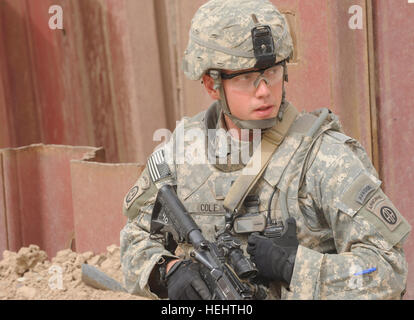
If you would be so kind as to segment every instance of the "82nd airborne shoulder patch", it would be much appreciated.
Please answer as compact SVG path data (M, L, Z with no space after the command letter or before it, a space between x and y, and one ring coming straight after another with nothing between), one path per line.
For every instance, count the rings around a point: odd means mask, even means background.
M411 230L411 226L380 188L368 201L364 207L365 211L368 215L364 214L365 218L376 226L379 233L392 245L394 245L406 237Z
M400 214L395 208L391 202L383 195L379 194L373 196L373 197L367 204L365 208L374 214L384 223L387 228L391 231L395 230L401 222Z

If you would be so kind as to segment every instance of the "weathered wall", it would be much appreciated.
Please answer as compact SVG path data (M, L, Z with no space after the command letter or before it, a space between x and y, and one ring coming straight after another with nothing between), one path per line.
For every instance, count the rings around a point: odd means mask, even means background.
M129 189L136 181L140 175L144 167L137 164L114 164L80 161L82 160L72 160L70 164L71 172L71 183L76 251L81 252L91 251L98 252L105 252L107 246L113 244L120 245L120 230L125 226L127 219L122 213L122 206L123 200Z
M0 252L6 249L17 252L21 247L36 244L50 256L54 257L59 250L70 248L79 252L92 251L96 253L105 252L107 246L114 244L120 245L120 231L127 221L122 212L123 200L130 187L136 182L144 167L137 164L116 164L104 163L106 157L102 148L49 145L37 144L26 147L0 149Z
M381 174L386 192L414 227L414 216L413 212L414 204L414 148L412 147L414 135L414 111L413 107L414 95L413 85L414 75L414 28L412 23L414 19L414 4L406 1L374 1L374 32L376 63L375 67L376 75L376 100L378 111L379 160L381 164ZM414 237L412 233L407 241L405 247L409 268L407 299L414 299Z
M153 151L152 136L155 129L166 127L165 101L161 73L154 1L96 0L81 1L45 0L38 1L22 0L0 0L0 116L1 124L0 147L17 147L36 143L101 146L105 148L108 161L119 162L144 161L146 156ZM63 30L50 30L49 25L50 15L48 11L51 5L60 5L63 10Z
M104 154L102 149L87 147L72 147L52 145L38 145L16 148L0 149L0 204L0 252L6 249L17 251L23 246L27 246L31 244L37 244L50 255L56 254L57 251L71 246L71 242L74 235L74 223L70 164L71 159L104 161Z

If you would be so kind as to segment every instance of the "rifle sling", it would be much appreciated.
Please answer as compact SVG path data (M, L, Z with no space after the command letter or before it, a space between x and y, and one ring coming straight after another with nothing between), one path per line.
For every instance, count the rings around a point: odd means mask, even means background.
M262 175L270 161L272 156L283 141L287 133L297 117L299 113L293 105L289 104L284 114L282 121L278 120L275 126L267 130L263 136L260 144L238 178L234 182L224 200L224 208L230 212L233 212L237 214L242 204L246 197ZM258 170L257 174L245 174L248 169L252 170L259 161L260 165L260 170Z

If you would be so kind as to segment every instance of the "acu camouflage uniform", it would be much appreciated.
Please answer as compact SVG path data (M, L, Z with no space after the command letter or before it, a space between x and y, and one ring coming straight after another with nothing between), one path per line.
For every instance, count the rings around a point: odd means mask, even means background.
M271 284L268 297L287 299L399 299L405 290L407 267L402 245L410 230L409 225L381 189L381 182L364 149L357 141L345 135L336 116L332 112L313 137L307 136L309 120L319 115L320 110L312 113L301 112L283 142L272 157L269 165L250 194L259 196L260 202L258 210L263 216L267 214L269 198L276 186L277 192L272 201L271 208L272 219L282 224L290 215L297 220L297 232L299 243L292 279L288 290L276 283ZM151 214L157 191L164 183L177 184L177 194L208 240L214 241L215 231L223 227L224 217L223 200L232 183L240 174L241 170L225 172L208 163L206 146L202 139L194 139L194 129L200 130L206 134L212 123L218 128L222 127L220 107L215 103L207 110L191 119L185 118L177 127L171 139L164 147L153 154L138 181L125 198L124 213L129 219L121 234L121 257L126 286L129 292L156 298L156 292L151 292L148 282L155 267L162 257L178 257L166 250L161 243L149 238ZM187 161L195 157L205 157L205 164L176 163L171 157L180 143L184 143ZM159 175L150 174L155 162L164 173ZM235 234L244 244L244 251L247 243L247 234ZM181 258L188 253L189 246L181 245ZM358 275L353 274L376 267L373 273Z
M249 194L259 198L259 205L253 208L245 206L241 210L242 217L252 210L266 217L272 192L277 190L271 202L271 218L281 225L290 215L296 219L299 244L289 291L276 282L271 284L268 298L297 299L399 299L405 290L407 270L403 244L411 228L381 189L381 182L365 151L357 141L345 135L336 116L331 113L312 136L307 133L322 110L311 113L300 113L285 138L272 157L266 169ZM161 243L149 238L151 214L158 190L165 183L177 185L177 194L208 240L213 241L216 230L222 228L224 223L223 202L232 184L242 172L242 166L226 165L219 166L208 163L208 129L225 128L222 120L223 112L231 116L219 78L215 84L221 91L221 99L207 110L190 119L186 118L178 125L169 142L151 156L141 176L125 198L123 210L129 221L121 232L121 258L126 287L129 292L154 298L163 291L157 285L157 265L165 258L188 254L188 246L180 245L181 251L174 254L166 250ZM189 79L198 80L209 70L221 69L237 71L255 67L256 61L252 43L253 13L258 21L270 27L275 45L274 62L286 61L293 50L286 20L268 0L210 0L198 10L192 22L189 44L184 57L184 72ZM242 248L246 248L248 234L237 234L244 244ZM237 154L250 145L241 144L239 151L235 146L230 151ZM177 161L176 155L185 152L185 161ZM240 125L249 125L256 120L240 121ZM217 139L211 142L217 150ZM201 132L202 138L194 139Z

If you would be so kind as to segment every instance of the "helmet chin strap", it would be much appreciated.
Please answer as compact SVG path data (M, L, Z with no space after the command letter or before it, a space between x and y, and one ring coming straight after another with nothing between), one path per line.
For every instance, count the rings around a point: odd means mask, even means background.
M284 70L282 86L282 98L277 117L272 118L268 119L258 120L242 120L232 115L230 109L229 109L225 92L221 77L219 72L215 70L210 70L210 75L214 81L214 89L219 90L220 98L219 102L221 107L224 114L230 118L235 125L241 129L260 129L265 130L276 126L277 120L282 121L284 112L287 106L285 98L286 94L285 89L285 81L287 81L287 75L286 64L284 64ZM260 77L255 84L257 88L262 80L268 83L266 77Z

